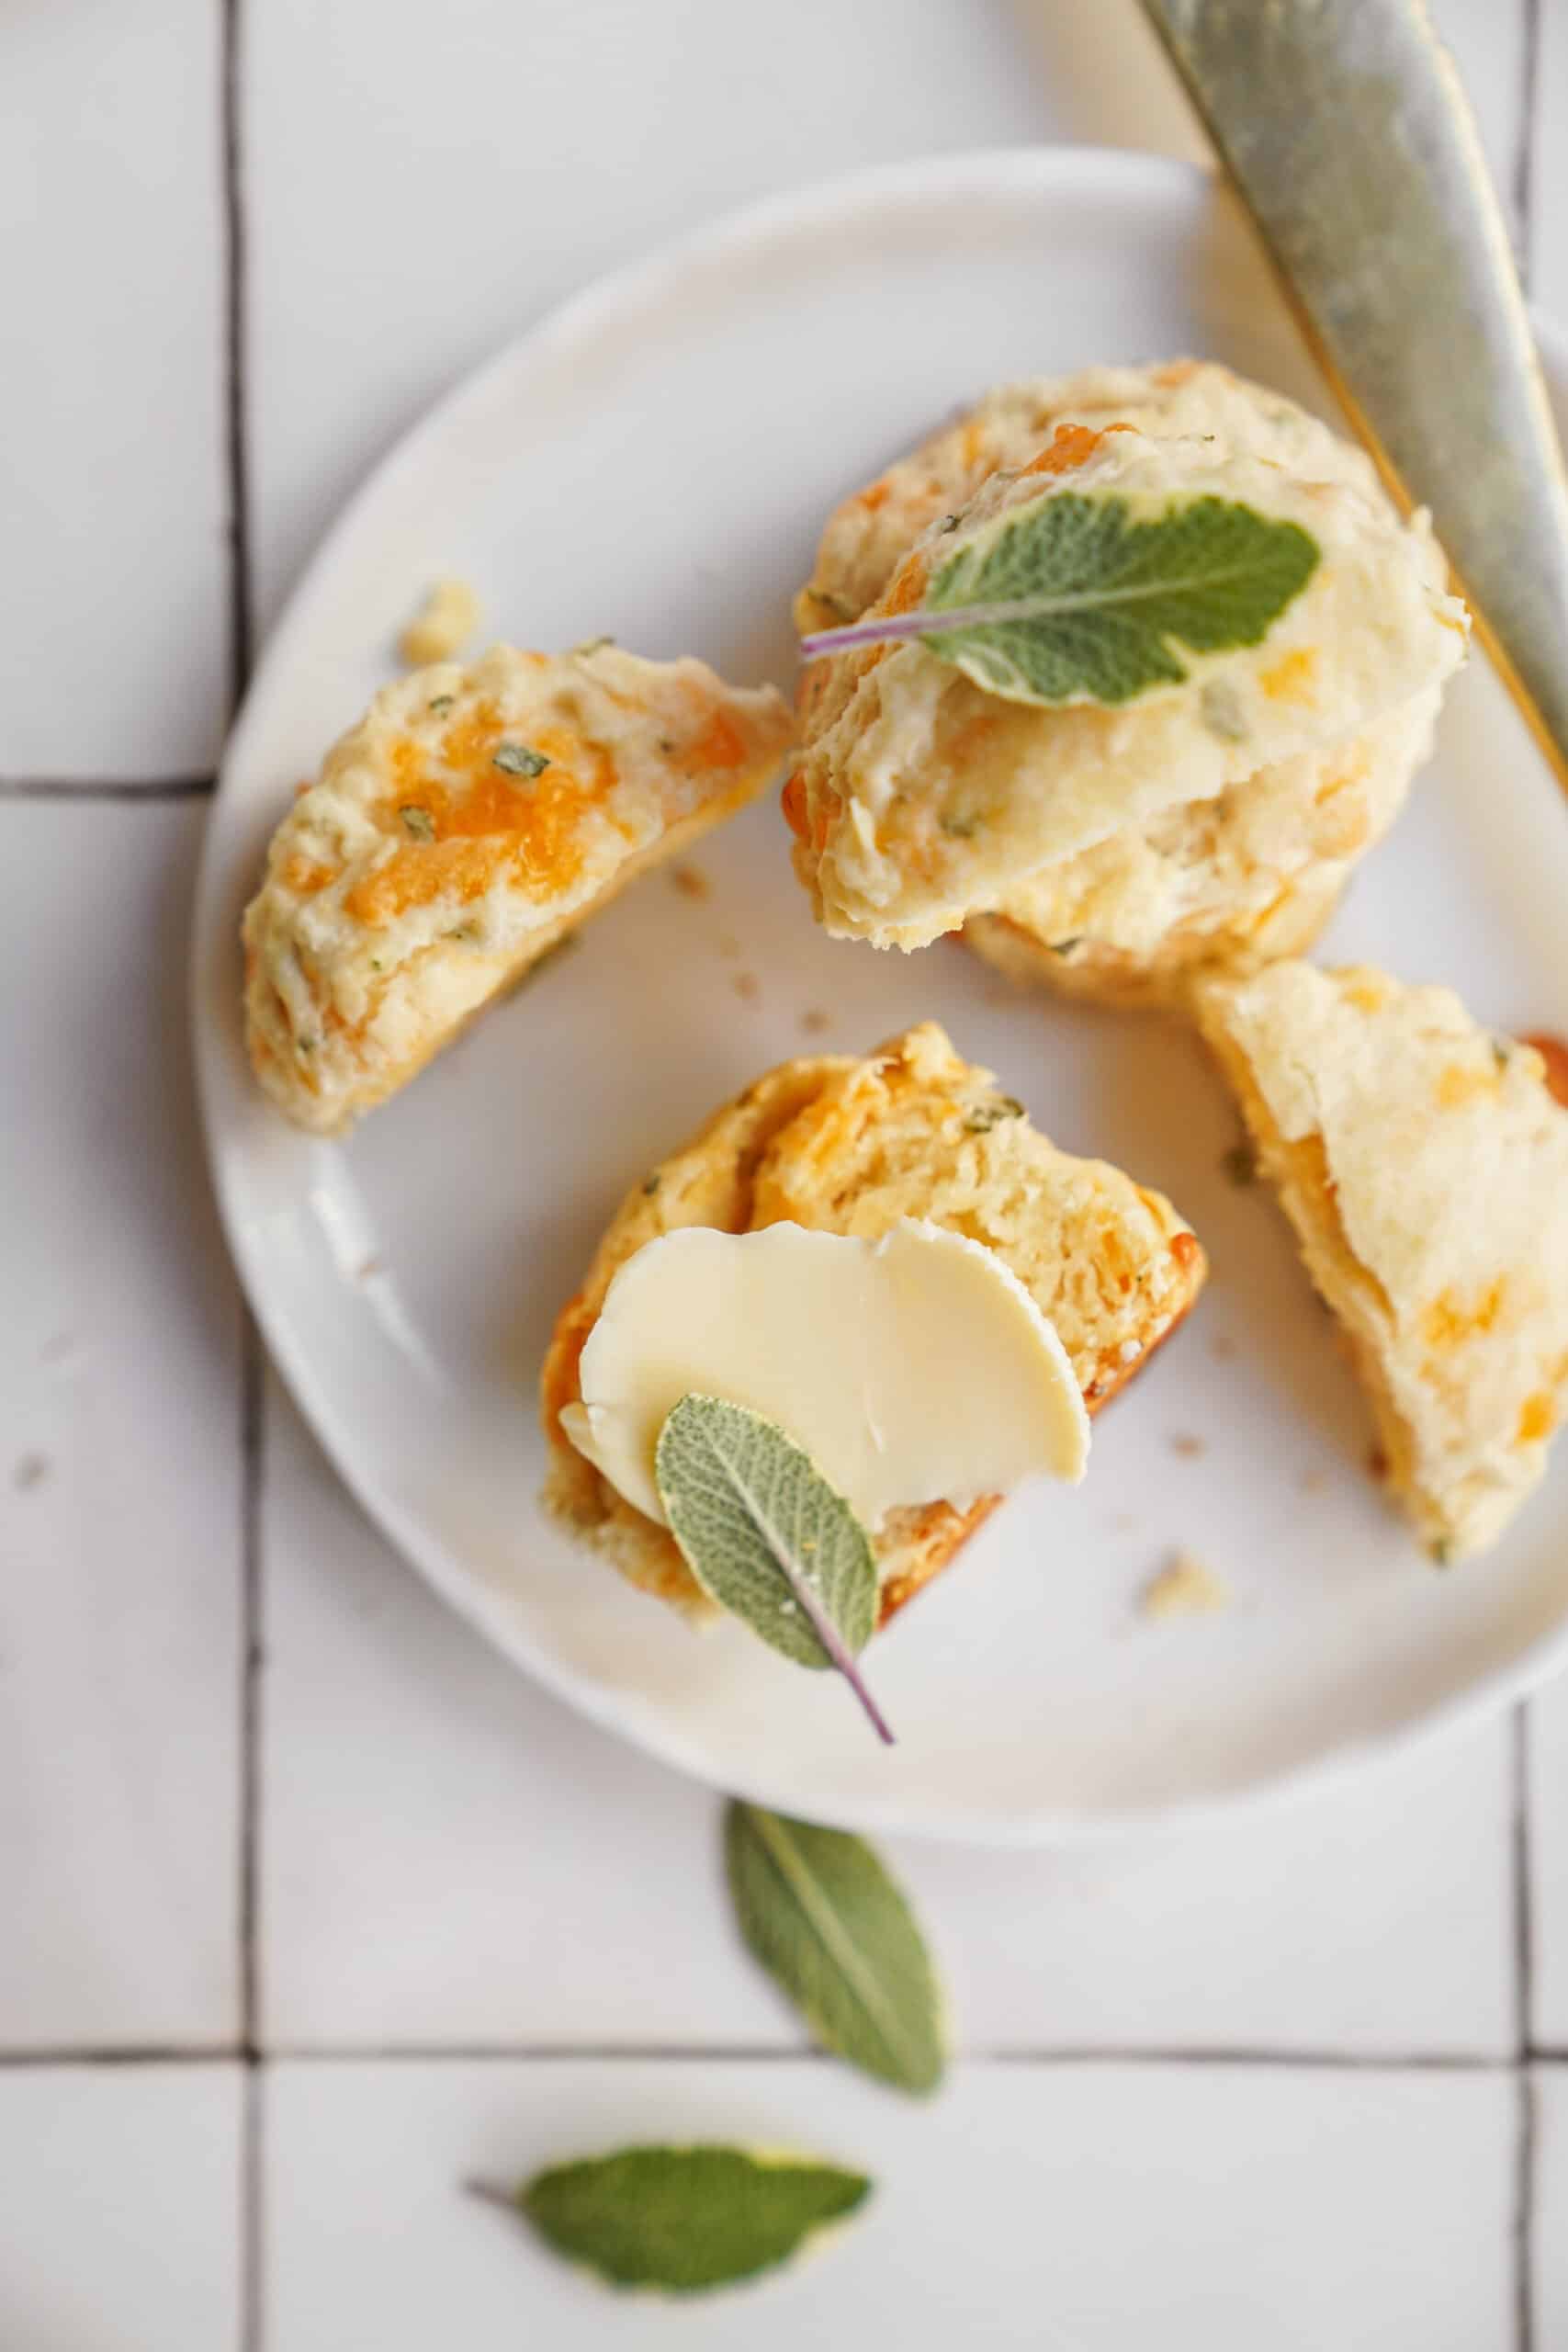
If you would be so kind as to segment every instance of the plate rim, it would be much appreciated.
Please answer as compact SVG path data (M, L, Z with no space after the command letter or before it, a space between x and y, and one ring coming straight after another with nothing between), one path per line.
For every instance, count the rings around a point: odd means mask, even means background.
M480 1580L356 1466L355 1449L336 1408L325 1403L305 1351L294 1345L246 1237L232 1140L222 1129L220 1066L225 1046L209 1011L206 992L230 887L216 821L243 763L267 684L310 633L338 547L367 509L518 365L590 333L625 309L645 306L661 283L781 233L905 198L1040 192L1055 180L1188 201L1201 193L1235 204L1220 174L1203 165L1136 149L1054 143L963 150L879 164L768 194L597 276L506 338L490 356L455 379L364 472L313 546L261 648L224 744L204 830L193 904L188 967L189 1022L204 1151L229 1253L270 1362L354 1502L447 1607L550 1696L653 1759L721 1793L814 1818L812 1801L745 1774L720 1778L708 1756L675 1725L626 1721L619 1694L565 1667L494 1601ZM1230 1790L1089 1815L1042 1808L1007 1819L863 1793L834 1826L998 1849L1098 1848L1223 1826L1341 1788L1368 1769L1389 1765L1497 1717L1568 1667L1568 1611L1561 1623L1503 1666L1404 1721ZM1530 316L1544 376L1568 395L1568 334L1532 307Z

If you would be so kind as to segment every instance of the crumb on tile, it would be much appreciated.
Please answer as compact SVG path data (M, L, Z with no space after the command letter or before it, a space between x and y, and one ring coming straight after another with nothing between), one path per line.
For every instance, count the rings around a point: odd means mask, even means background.
M1147 1619L1163 1620L1219 1612L1230 1605L1231 1594L1224 1581L1193 1553L1179 1548L1143 1590L1138 1603L1140 1613Z
M712 886L707 875L696 866L686 863L678 863L670 869L670 879L671 886L679 895L695 901L705 901L712 895Z
M50 1475L51 1465L47 1455L39 1451L24 1453L15 1464L13 1471L13 1486L19 1492L30 1491L44 1483Z
M719 954L727 958L733 959L738 958L743 952L742 944L733 933L723 933L718 935L717 945Z
M1182 1458L1197 1458L1206 1453L1206 1440L1192 1432L1176 1432L1171 1435L1169 1442L1172 1451Z
M748 971L742 971L734 976L733 985L737 995L745 1002L751 1003L758 1001L761 993L760 983L756 975Z
M415 668L453 659L479 628L481 615L478 595L468 582L450 576L438 579L432 586L415 616L405 626L397 642L400 658L407 666Z
M817 1009L807 1009L800 1015L800 1027L806 1035L821 1035L830 1026L830 1017L826 1012Z
M1210 1351L1217 1361L1230 1361L1235 1356L1236 1347L1235 1340L1224 1335L1216 1335L1210 1340Z
M380 1255L374 1254L366 1258L355 1270L355 1279L359 1282L368 1281L385 1271L385 1261Z

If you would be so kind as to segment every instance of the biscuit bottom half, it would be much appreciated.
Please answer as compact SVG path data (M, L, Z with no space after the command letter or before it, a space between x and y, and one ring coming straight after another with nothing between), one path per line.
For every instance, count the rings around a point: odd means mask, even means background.
M784 1221L834 1234L875 1239L904 1217L925 1218L994 1250L1028 1289L1062 1340L1091 1413L1125 1384L1190 1309L1207 1271L1201 1246L1169 1202L1108 1164L1069 1157L1032 1127L1019 1102L997 1091L990 1073L962 1060L938 1025L925 1023L864 1057L816 1057L788 1061L764 1075L635 1186L614 1216L581 1287L561 1312L543 1369L540 1404L552 1459L543 1499L550 1512L637 1585L695 1617L716 1615L669 1532L630 1504L571 1445L560 1427L561 1408L581 1397L580 1358L615 1272L645 1244L676 1228L699 1225L740 1234ZM989 1497L963 1512L943 1502L891 1511L875 1536L883 1623L948 1564L1001 1498Z

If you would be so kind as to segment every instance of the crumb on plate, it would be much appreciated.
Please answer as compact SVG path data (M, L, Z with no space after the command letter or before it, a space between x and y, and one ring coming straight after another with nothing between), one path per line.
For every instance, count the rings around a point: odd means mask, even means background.
M1224 1581L1194 1554L1179 1548L1140 1595L1139 1611L1145 1619L1161 1620L1215 1613L1230 1606L1231 1594Z
M398 642L399 658L409 667L416 668L454 659L479 627L481 610L476 592L468 581L449 576L438 579L429 590L416 616L404 627Z

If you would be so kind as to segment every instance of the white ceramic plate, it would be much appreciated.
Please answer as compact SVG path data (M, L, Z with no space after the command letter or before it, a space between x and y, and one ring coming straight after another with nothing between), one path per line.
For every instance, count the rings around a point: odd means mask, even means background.
M518 1663L607 1726L716 1784L837 1822L1002 1842L1065 1838L1215 1808L1309 1781L1503 1703L1568 1646L1567 1459L1497 1553L1447 1577L1426 1566L1367 1476L1367 1415L1268 1197L1229 1186L1220 1168L1235 1120L1194 1041L1181 1029L1016 994L952 942L909 958L823 939L794 879L773 796L703 847L704 901L653 875L344 1146L310 1142L268 1110L247 1079L238 1018L237 918L289 790L387 676L395 631L435 571L453 566L477 582L498 634L548 648L606 631L650 656L696 650L738 681L791 678L789 605L829 504L990 380L1115 359L1210 353L1324 408L1327 403L1230 204L1196 170L1133 154L1059 150L980 154L879 171L760 208L574 300L445 402L376 473L326 540L273 639L231 745L208 838L195 947L195 1025L212 1157L234 1253L277 1363L352 1489L431 1582ZM868 1655L898 1746L885 1753L837 1679L795 1671L736 1625L699 1638L541 1518L535 1377L549 1329L625 1188L758 1071L814 1046L854 1050L932 1015L1068 1148L1102 1154L1173 1195L1209 1245L1213 1276L1190 1325L1099 1426L1087 1486L1017 1498ZM1499 1028L1568 1028L1568 822L1556 793L1479 655L1449 698L1436 760L1396 832L1358 880L1325 951L1450 981ZM1233 1589L1226 1614L1156 1625L1138 1614L1138 1594L1175 1545L1194 1549Z

